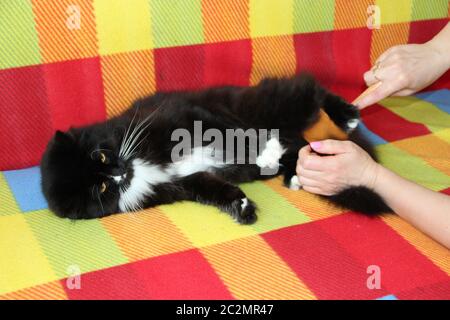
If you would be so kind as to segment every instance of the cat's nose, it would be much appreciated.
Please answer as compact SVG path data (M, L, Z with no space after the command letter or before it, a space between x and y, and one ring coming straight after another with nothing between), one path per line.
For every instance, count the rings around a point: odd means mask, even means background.
M126 168L121 166L116 166L111 169L111 175L114 176L124 176L126 173Z

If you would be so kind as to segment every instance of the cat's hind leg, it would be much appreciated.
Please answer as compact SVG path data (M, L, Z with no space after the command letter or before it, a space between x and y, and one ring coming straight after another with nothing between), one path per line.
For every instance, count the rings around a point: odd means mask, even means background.
M205 172L200 172L181 178L178 182L188 195L188 200L196 201L204 204L213 205L232 216L239 224L252 224L257 220L256 209L255 205L245 194L240 188L230 183L211 173Z

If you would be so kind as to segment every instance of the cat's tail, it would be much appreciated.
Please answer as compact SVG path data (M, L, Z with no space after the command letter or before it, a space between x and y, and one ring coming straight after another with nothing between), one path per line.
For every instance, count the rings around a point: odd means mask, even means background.
M392 213L393 211L379 194L368 188L363 186L353 186L341 191L335 195L326 198L338 206L372 216L385 213ZM350 134L349 139L358 145L363 149L376 161L378 160L373 146L359 129L357 129Z
M355 187L350 187L341 191L335 195L326 197L327 199L340 207L372 216L381 214L386 213L392 213L393 211L385 202L381 196L372 190L366 187L360 186Z

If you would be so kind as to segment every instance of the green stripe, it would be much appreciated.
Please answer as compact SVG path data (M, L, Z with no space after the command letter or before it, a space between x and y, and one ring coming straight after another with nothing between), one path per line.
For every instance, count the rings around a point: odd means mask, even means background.
M155 43L155 47L166 47L196 44L204 43L203 25L202 21L201 0L171 0L170 4L165 0L150 0L152 12L153 28Z
M385 144L377 146L376 147L377 154L382 165L395 172L406 179L413 181L423 186L431 189L437 191L448 188L450 185L450 177L438 170L428 165L424 160L403 151L391 144Z
M335 0L306 0L304 1L294 1L294 33L300 33L311 32L328 31L334 29L334 16Z
M409 97L394 97L385 99L380 102L380 104L388 108L393 112L409 121L423 124L428 127L430 131L437 132L449 127L450 121L450 115L429 102L411 96Z
M281 195L262 182L258 181L259 182L248 183L240 185L241 188L249 199L253 200L258 205L258 221L252 227L260 233L298 224L309 222L310 218L304 214L298 209L290 203Z
M18 0L14 1L0 1L0 69L36 64L40 64L41 60L39 49L38 38L34 23L33 14L30 2L25 0Z
M3 174L3 173L0 172L0 216L9 215L18 213L22 213L21 212L19 208L11 190Z
M52 267L59 278L63 278L69 276L68 271L68 267L74 265L79 267L81 273L97 270L117 265L123 264L128 262L109 234L103 227L99 220L80 220L72 221L57 217L48 210L41 210L30 213L26 213L25 217L44 251Z
M420 20L435 19L441 18L445 18L448 16L448 12L449 0L413 0L412 15L412 21Z

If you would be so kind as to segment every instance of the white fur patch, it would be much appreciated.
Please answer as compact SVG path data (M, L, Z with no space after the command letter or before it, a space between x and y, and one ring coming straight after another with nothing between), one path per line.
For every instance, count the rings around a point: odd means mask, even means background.
M356 128L358 126L359 122L359 120L357 119L352 119L347 122L347 127L352 130Z
M256 159L256 164L261 168L266 168L275 169L279 167L279 161L282 156L286 150L283 148L278 139L272 137L266 144L265 148Z
M213 157L213 149L209 147L198 147L193 149L192 153L181 160L171 164L170 169L175 174L178 176L185 176L190 175L197 172L209 171L214 168L219 168L225 165L222 161L218 161L217 159L222 159L216 153L216 157Z
M241 208L243 211L248 205L248 199L246 198L242 198L241 201L242 201Z
M292 177L290 181L289 188L289 189L297 191L300 190L301 186L301 185L297 176L295 175L293 176Z
M198 147L193 149L191 154L165 168L159 165L155 165L140 159L134 159L132 163L134 174L129 186L124 190L120 192L119 207L122 212L129 211L133 211L141 208L145 197L150 196L154 193L153 186L163 183L169 182L175 178L190 175L197 172L204 172L226 165L212 156L213 148L204 147L206 148Z
M170 181L171 175L159 165L153 165L141 159L133 159L132 165L134 173L129 185L125 192L120 192L119 207L121 211L132 211L141 208L141 204L145 197L153 194L153 185Z

